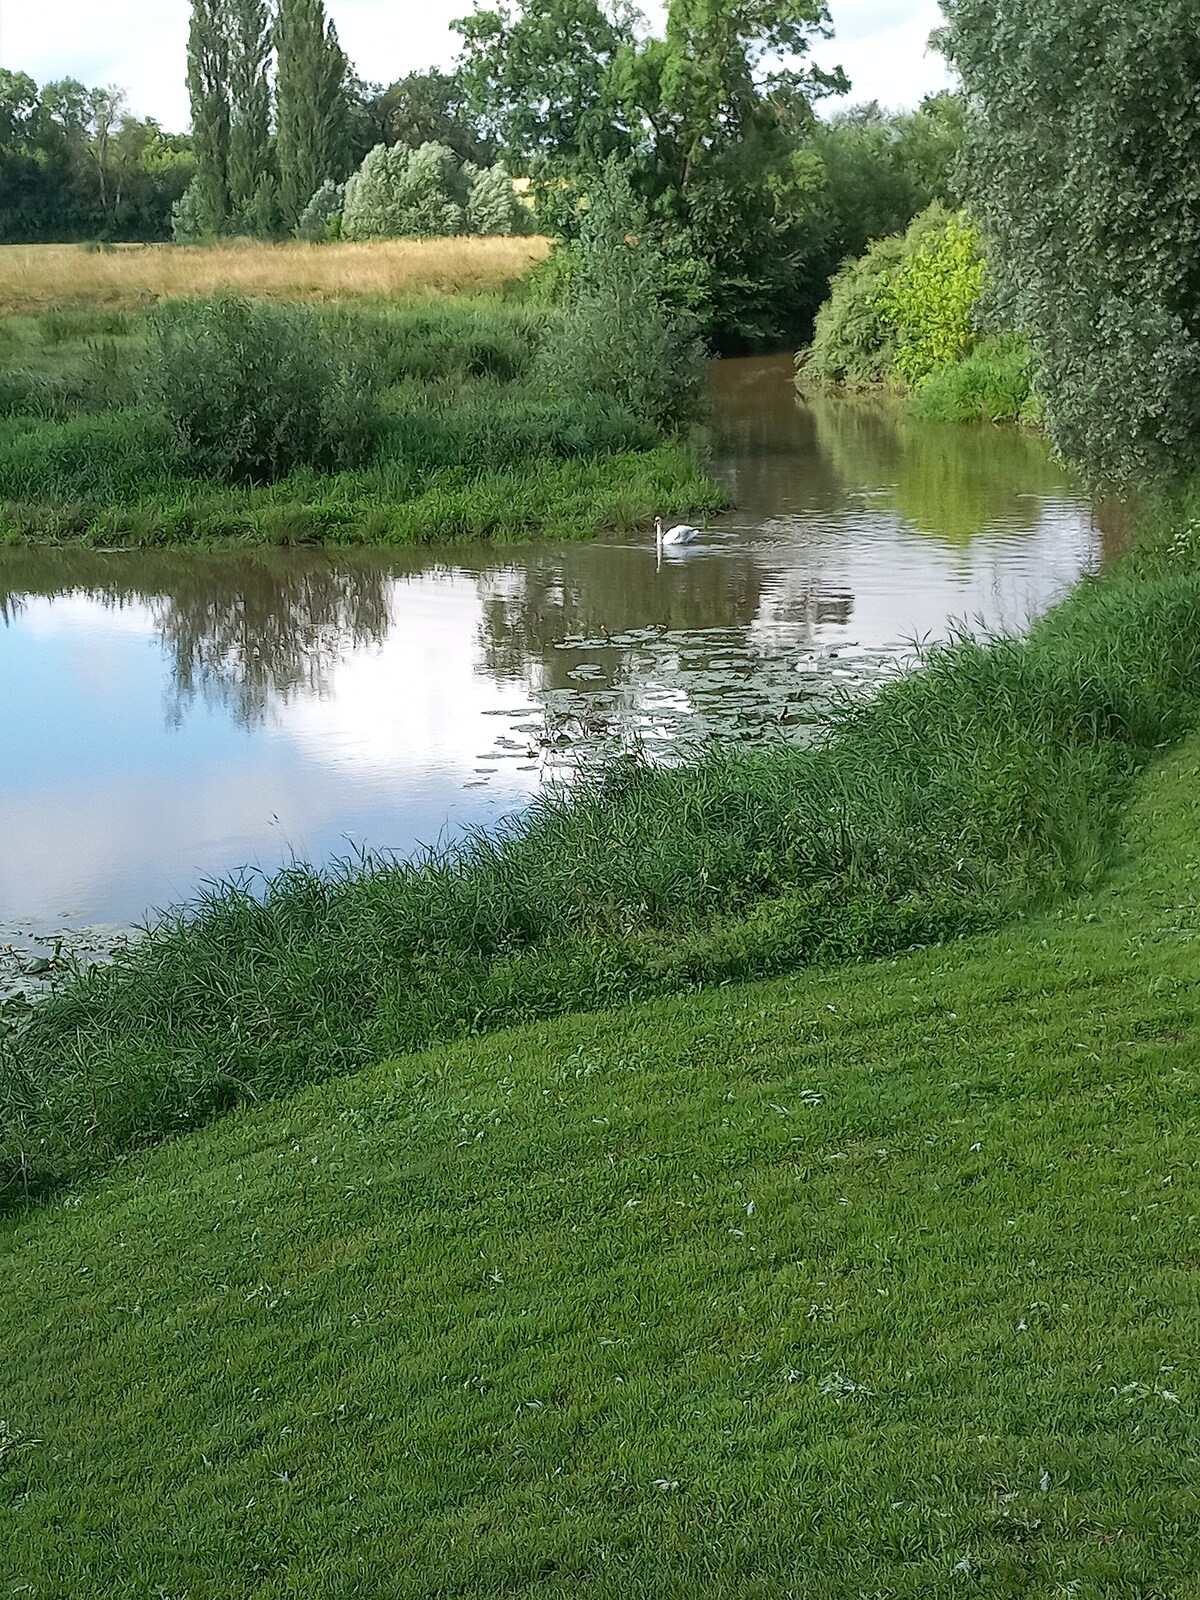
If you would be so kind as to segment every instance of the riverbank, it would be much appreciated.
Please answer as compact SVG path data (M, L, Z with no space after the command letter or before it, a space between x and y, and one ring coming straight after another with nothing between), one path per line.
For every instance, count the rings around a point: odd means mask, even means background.
M0 1387L5 1397L0 1572L28 1594L133 1597L147 1591L332 1597L591 1593L612 1599L792 1594L823 1600L876 1592L924 1600L963 1592L1185 1596L1196 1568L1195 1489L1186 1465L1199 1401L1190 1357L1200 1331L1193 1279L1200 890L1200 744L1193 738L1147 772L1110 847L1111 866L1091 893L981 939L463 1040L237 1116L139 1158L4 1229L0 1267Z
M666 768L628 759L564 796L551 794L509 828L413 866L371 861L331 876L291 868L259 887L221 885L115 965L40 1007L8 1071L0 1127L10 1198L78 1181L131 1148L200 1124L242 1100L280 1095L395 1053L524 1020L793 970L808 963L866 959L984 929L1095 882L1110 857L1118 817L1136 771L1195 722L1200 671L1200 569L1171 531L1194 526L1177 506L1110 575L1086 582L1023 640L963 641L931 653L924 670L844 713L824 745L723 751L691 767Z
M138 312L72 307L0 322L0 542L114 548L399 544L589 536L603 529L649 528L655 514L707 517L725 505L725 491L704 473L700 441L645 417L612 394L549 387L538 361L562 329L562 310L492 294L443 299L427 294L388 302L361 295L340 306L247 307L244 302L178 303L174 311ZM243 434L252 442L245 459L210 460ZM313 373L325 370L326 394L318 399L305 393ZM237 360L249 337L257 341L255 361ZM288 439L307 445L289 455Z

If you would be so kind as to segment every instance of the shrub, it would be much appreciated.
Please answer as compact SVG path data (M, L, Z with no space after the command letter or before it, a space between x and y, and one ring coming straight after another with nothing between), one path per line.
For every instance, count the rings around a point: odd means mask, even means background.
M160 309L153 322L147 392L175 432L186 467L198 474L246 482L272 481L302 464L330 471L360 465L371 451L378 417L368 366L351 347L334 349L312 311L221 296L208 301L178 302Z
M961 359L972 347L985 270L977 229L963 212L954 213L935 203L913 221L905 234L874 242L862 258L844 264L831 282L830 298L817 315L813 343L798 363L800 380L857 389L898 381L913 387L943 365Z
M328 178L311 198L299 217L295 230L296 237L311 242L324 242L336 230L341 218L345 196L345 187Z
M829 298L816 317L813 342L799 363L801 379L858 390L888 381L893 369L896 342L894 324L886 309L886 291L904 255L904 240L898 235L872 244L862 258L845 263L831 281Z
M176 243L196 243L201 241L206 233L203 216L203 203L198 178L193 179L181 197L174 204L171 211L172 237Z
M509 174L502 164L483 168L466 168L469 184L466 212L466 226L470 234L488 236L507 236L531 232L532 215L518 197Z
M626 170L613 161L592 191L578 240L579 268L570 281L569 311L560 324L551 329L541 351L537 371L550 391L568 396L589 393L609 395L632 414L658 428L669 428L695 412L704 372L704 351L693 322L673 304L671 271L666 256L652 234L646 211L633 193Z
M969 352L975 336L975 310L982 288L984 269L977 228L962 213L950 214L936 226L919 226L907 234L905 257L883 290L882 311L892 319L897 334L893 365L896 375L912 387L938 368L962 359Z
M1032 420L1038 409L1032 390L1036 359L1027 341L1018 334L986 339L965 358L930 374L911 397L910 410L922 420L956 422L973 420L996 421Z

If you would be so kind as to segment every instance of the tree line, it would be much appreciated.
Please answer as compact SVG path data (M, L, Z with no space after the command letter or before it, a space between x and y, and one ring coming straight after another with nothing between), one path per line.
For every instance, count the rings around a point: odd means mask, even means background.
M124 92L115 87L89 88L71 77L39 87L27 74L0 69L0 243L113 238L148 241L169 236L172 208L188 188L195 170L190 137L168 134L152 119L137 119L129 113Z

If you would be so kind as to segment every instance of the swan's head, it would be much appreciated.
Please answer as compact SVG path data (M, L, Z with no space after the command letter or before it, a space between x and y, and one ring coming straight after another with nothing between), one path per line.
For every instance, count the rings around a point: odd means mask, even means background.
M657 539L661 539L663 535L663 520L661 516L656 516L654 520L655 530Z

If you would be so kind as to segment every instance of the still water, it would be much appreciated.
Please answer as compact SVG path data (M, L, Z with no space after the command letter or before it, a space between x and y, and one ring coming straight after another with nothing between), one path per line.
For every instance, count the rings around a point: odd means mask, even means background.
M781 359L720 362L713 375L714 469L737 503L698 544L657 558L649 532L590 543L411 551L366 556L326 552L230 555L10 551L0 557L0 922L33 933L80 924L127 923L189 896L203 879L298 858L322 864L367 849L409 853L520 808L541 784L588 754L637 740L666 755L708 738L803 737L832 692L866 686L910 660L913 640L943 637L957 620L1018 629L1102 560L1104 540L1087 501L1050 461L1041 442L1001 429L913 427L888 408L842 402L800 405L790 387L790 362Z

